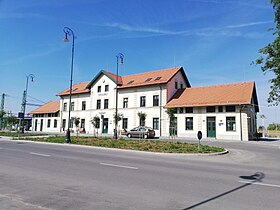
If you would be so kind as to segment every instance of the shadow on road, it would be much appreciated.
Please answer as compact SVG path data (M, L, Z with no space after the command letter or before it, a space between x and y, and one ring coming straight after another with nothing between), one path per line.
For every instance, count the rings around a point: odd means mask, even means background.
M257 182L261 182L262 180L265 176L265 174L261 172L256 172L255 174L247 176L239 176L239 178L240 178L252 181L250 183L246 183L240 186L225 192L208 199L200 202L198 203L183 209L183 210L187 210L192 209L199 206L207 203L214 200L226 195L234 192L241 189L253 184L253 183Z

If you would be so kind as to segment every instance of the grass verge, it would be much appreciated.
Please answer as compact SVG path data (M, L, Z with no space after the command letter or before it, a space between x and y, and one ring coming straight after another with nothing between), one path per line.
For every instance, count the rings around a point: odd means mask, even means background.
M21 136L19 137L26 136L38 136L49 135L47 134L39 133L41 134L35 133L29 133L27 132L23 133L19 132L21 133L15 132L5 132L1 131L0 134L0 136L15 137Z
M111 138L106 138L84 137L77 137L71 136L71 144L85 145L92 146L111 148L115 148L132 150L147 151L151 152L174 153L212 153L225 151L224 148L217 147L205 145L200 145L200 150L199 152L197 144L193 144L176 142L151 141L141 140L127 140L123 139L115 140ZM65 137L63 136L59 136L55 137L46 137L38 138L34 137L29 139L30 138L22 138L20 139L35 141L45 142L60 143L64 143Z

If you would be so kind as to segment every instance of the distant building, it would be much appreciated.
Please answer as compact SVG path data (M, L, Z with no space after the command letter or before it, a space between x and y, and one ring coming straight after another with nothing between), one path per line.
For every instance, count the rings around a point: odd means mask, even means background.
M166 112L167 108L174 108L175 112L175 123L172 129L178 137L195 138L198 131L201 130L204 138L239 140L248 140L254 138L256 131L256 114L259 110L256 90L254 82L246 82L231 84L210 86L191 88L190 84L184 71L183 67L176 67L167 69L125 76L119 76L117 81L117 76L107 71L102 70L89 82L84 82L73 85L72 91L71 108L71 117L80 117L80 131L87 133L93 133L94 129L91 123L93 117L99 117L97 128L99 135L113 135L115 126L113 118L115 112L116 100L116 84L118 80L118 112L123 117L118 124L118 130L127 129L131 129L142 124L153 128L156 132L156 136L161 137L165 137L169 136L170 128L170 123L169 118ZM57 94L60 98L60 101L50 102L32 111L33 116L32 131L55 132L65 132L68 126L69 96L69 88ZM138 112L146 113L146 118L145 122L140 122ZM75 130L73 123L71 123L71 129Z

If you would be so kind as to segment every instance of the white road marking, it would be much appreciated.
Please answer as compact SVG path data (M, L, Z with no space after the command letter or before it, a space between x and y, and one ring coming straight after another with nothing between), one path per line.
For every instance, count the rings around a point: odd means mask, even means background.
M241 180L238 182L251 184L258 185L266 186L280 188L280 185L270 184L268 184L257 182L243 181Z
M52 155L43 154L30 152L31 155L34 155L46 157L50 157Z
M123 168L131 169L136 170L139 168L128 166L119 165L104 163L100 163L100 165L109 166Z

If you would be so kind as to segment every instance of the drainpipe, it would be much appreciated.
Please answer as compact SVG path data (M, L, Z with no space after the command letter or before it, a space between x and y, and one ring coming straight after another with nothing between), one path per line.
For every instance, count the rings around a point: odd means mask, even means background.
M162 86L160 86L160 117L159 121L160 129L160 138L162 135Z
M244 107L245 109L245 105L243 105L240 109L240 133L241 141L243 141L243 137L242 132L243 128L242 130L242 122L241 113L243 109ZM241 106L241 105L240 104L240 106Z

